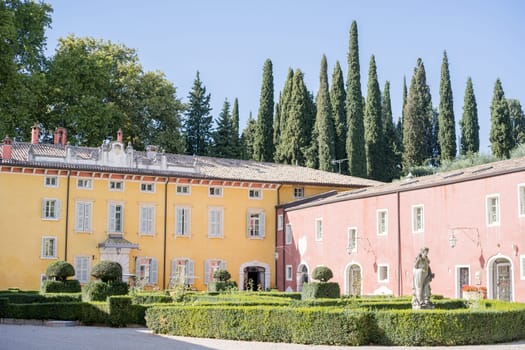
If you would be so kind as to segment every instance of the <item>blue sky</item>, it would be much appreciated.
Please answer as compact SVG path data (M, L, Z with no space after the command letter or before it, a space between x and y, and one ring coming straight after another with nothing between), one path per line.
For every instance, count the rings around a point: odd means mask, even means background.
M80 1L60 0L46 0L53 6L52 29L47 32L48 55L54 54L58 38L72 34L108 40L135 49L144 70L161 70L177 89L177 96L186 101L197 71L211 96L212 114L217 117L226 98L231 102L238 97L242 130L251 111L256 119L259 103L263 63L267 58L272 59L276 100L284 84L284 80L289 67L303 71L308 89L317 95L321 56L327 55L329 78L336 61L340 62L346 80L350 24L354 19L358 24L362 90L365 96L370 56L375 55L381 89L386 80L390 81L394 120L401 114L401 98L404 75L409 83L417 58L421 57L425 65L434 105L438 107L440 73L443 51L447 50L453 90L456 125L462 114L464 93L467 77L472 77L478 105L481 151L487 153L489 149L490 107L495 80L500 77L507 98L518 98L525 106L525 45L524 2L519 0L498 1L480 0L400 1L328 0L323 1L305 0L256 0L252 1L232 0L171 1L101 0Z

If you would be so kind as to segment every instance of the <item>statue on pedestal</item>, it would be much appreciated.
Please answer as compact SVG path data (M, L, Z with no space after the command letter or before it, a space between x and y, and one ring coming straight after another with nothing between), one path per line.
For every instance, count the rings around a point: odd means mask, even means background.
M428 257L429 248L424 247L416 257L413 269L413 286L412 309L433 309L434 307L430 300L431 292L430 283L434 277L434 273L432 273L430 266L430 261Z

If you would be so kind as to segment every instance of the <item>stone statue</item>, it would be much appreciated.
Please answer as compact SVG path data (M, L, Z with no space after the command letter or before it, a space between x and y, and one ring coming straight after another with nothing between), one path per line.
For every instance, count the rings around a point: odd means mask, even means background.
M430 263L428 256L429 248L424 247L416 257L413 270L413 286L412 309L432 309L434 307L430 300L431 292L430 283L434 277L434 273L431 272Z

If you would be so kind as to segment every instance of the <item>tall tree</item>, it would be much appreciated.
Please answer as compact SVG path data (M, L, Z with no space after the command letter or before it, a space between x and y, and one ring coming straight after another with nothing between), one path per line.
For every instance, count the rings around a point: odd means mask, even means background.
M278 102L275 105L274 119L273 126L273 141L275 148L274 158L277 158L278 151L278 147L280 142L281 124L280 126L281 118L281 108L280 104L282 100L282 94L280 94Z
M510 151L515 145L512 135L512 129L509 110L500 79L497 79L495 84L492 102L491 105L491 123L490 138L492 153L495 156L499 158L510 158Z
M334 121L334 125L335 133L334 138L335 158L341 166L340 168L342 173L347 174L348 172L347 162L343 161L347 159L346 146L347 124L345 104L346 98L346 93L344 85L343 73L338 60L336 61L333 72L331 83L330 98L332 106L332 113Z
M401 120L401 124L404 118L404 113L405 107L407 103L408 91L407 89L406 76L403 76L403 80L402 99L402 105Z
M438 139L442 160L453 160L456 156L457 150L455 126L455 120L453 106L453 97L450 78L448 58L446 51L444 51L441 69L440 94L439 116L438 118L439 128Z
M516 145L523 144L525 141L525 115L522 108L520 101L516 99L507 99L507 100L512 128L512 133L514 141Z
M286 130L287 122L289 118L290 109L293 86L293 79L294 73L292 68L289 68L283 89L280 95L280 99L278 103L280 108L279 116L278 127L279 132L273 137L278 141L275 145L275 153L274 160L281 163L286 161L284 156L285 151L288 146L284 140L284 134Z
M263 69L263 75L258 116L257 123L258 127L255 145L255 159L259 161L272 161L274 158L275 147L273 143L273 120L274 98L273 68L271 60L267 59L264 64Z
M460 141L461 144L460 149L460 155L479 153L479 126L477 106L476 100L473 87L472 78L468 78L464 98L464 102L462 119L460 121L461 136Z
M382 180L385 176L385 164L382 126L381 103L381 95L378 81L376 64L374 54L370 59L366 103L364 121L364 127L367 173L367 177L376 180Z
M243 131L241 137L241 159L254 159L254 147L257 128L257 122L252 116L251 111L245 128Z
M399 142L397 139L396 131L393 122L390 93L390 81L385 81L381 111L382 113L382 125L384 145L383 158L384 165L383 166L384 170L383 177L378 180L389 182L393 179L398 177L401 163L401 151L399 148Z
M234 149L230 146L232 146L233 136L233 125L230 113L230 105L229 101L225 98L222 109L220 113L217 121L217 125L216 129L213 134L213 149L211 155L216 157L225 158L232 158L234 154Z
M186 153L196 155L209 155L212 136L212 120L210 103L211 95L207 93L204 85L200 78L198 70L192 88L188 96L189 101L187 105L183 127L186 140Z
M363 100L361 88L360 75L358 36L357 24L354 20L351 25L349 50L348 59L347 97L346 100L347 122L348 131L347 133L346 146L348 158L349 171L351 175L359 177L366 177L366 158L364 136L363 105Z
M231 117L232 129L232 143L231 147L233 151L231 156L239 159L241 150L240 149L239 123L239 107L238 98L235 98L232 109Z

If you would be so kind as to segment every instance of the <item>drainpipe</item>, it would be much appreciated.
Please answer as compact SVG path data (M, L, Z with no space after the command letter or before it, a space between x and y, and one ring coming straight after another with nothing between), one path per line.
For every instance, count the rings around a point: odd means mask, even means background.
M166 289L166 262L167 240L167 203L168 187L169 177L166 178L164 193L164 222L163 237L164 235L163 242L163 284L162 282L163 289Z
M397 249L398 257L398 296L401 296L402 289L401 285L402 281L402 275L401 248L401 226L400 222L401 218L400 211L400 193L398 190L397 195L397 229L398 251Z
M70 176L71 172L72 171L68 170L67 178L66 195L66 202L65 223L65 235L64 256L64 261L67 261L67 257L68 239L68 229L69 211L70 191Z
M275 287L279 286L278 285L278 272L277 274L278 268L278 259L275 259L275 252L277 252L277 247L280 246L278 242L277 227L278 214L276 209L275 211L277 215L276 214L275 229L275 238L274 251L274 255L273 262L274 260L275 281ZM277 205L280 205L280 191L281 185L280 183L277 187ZM284 224L284 208L283 210L283 226ZM284 289L284 285L283 283L283 287ZM284 248L283 251L284 253Z

